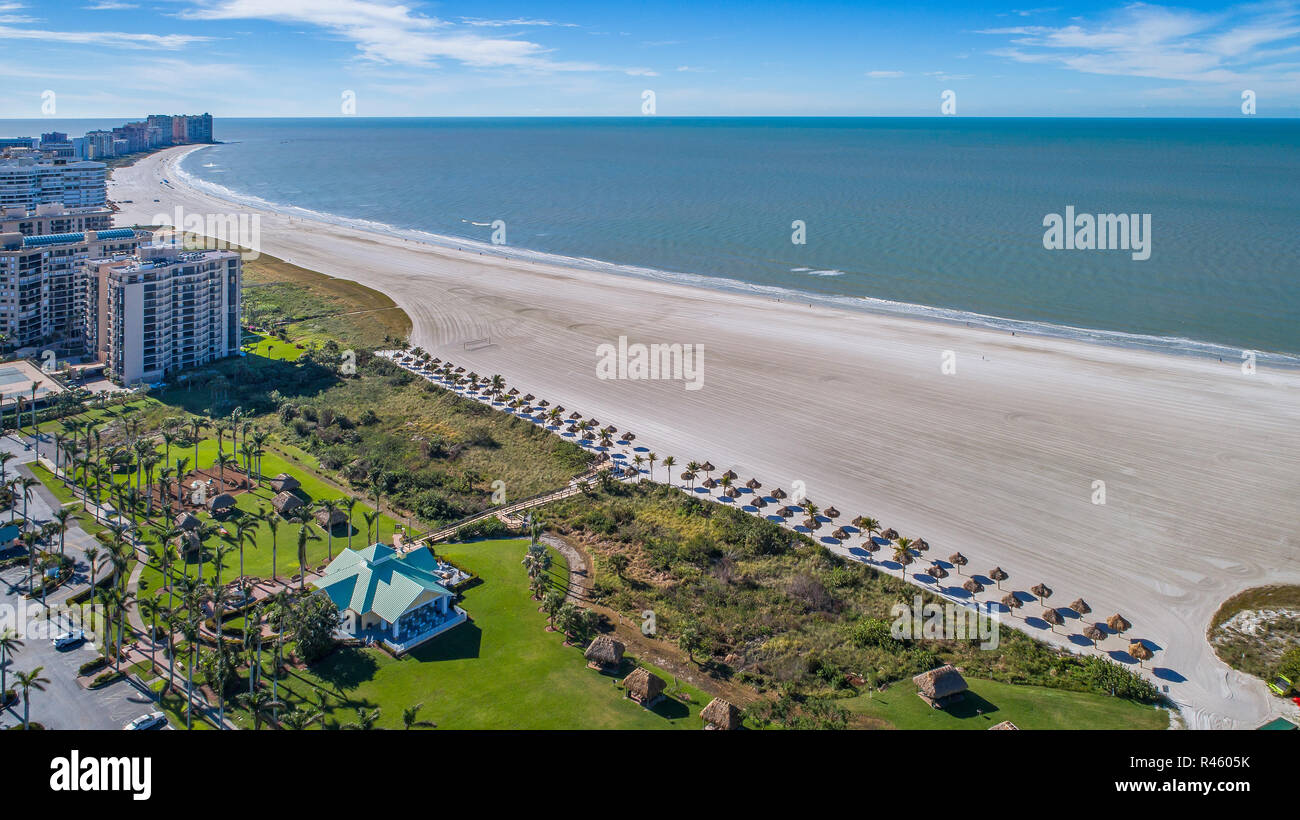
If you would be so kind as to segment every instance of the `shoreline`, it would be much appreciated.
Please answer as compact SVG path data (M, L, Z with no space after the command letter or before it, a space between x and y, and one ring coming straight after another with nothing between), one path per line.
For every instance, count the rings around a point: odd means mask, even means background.
M871 315L895 316L909 319L1013 333L1178 356L1200 357L1239 364L1248 351L1256 354L1257 364L1300 370L1300 353L1260 350L1178 336L1168 336L1076 326L1038 320L1008 318L984 313L873 297L818 293L791 287L753 283L724 276L653 268L586 257L575 257L508 245L500 246L467 237L458 237L316 210L239 193L223 185L196 177L182 168L184 158L210 146L198 144L178 153L174 163L175 177L192 188L240 209L267 211L291 217L426 245L445 250L468 250L504 260L530 262L580 269L603 274L638 278L784 302L801 303Z
M1300 376L1287 369L1262 369L1247 378L1231 363L883 315L860 313L449 249L261 210L264 251L311 270L359 282L387 294L412 318L412 343L481 373L501 373L511 384L637 433L639 442L680 461L704 458L775 487L804 480L815 503L840 507L847 519L863 513L935 546L925 562L961 550L979 571L998 564L1011 573L1013 589L1045 581L1065 601L1083 595L1101 619L1118 610L1135 624L1131 635L1161 647L1151 667L1191 726L1254 726L1284 707L1269 700L1263 685L1219 663L1204 636L1210 618L1223 600L1248 587L1300 579L1300 544L1293 525L1300 475L1280 454L1300 450ZM603 381L594 372L596 348L623 335L637 341L705 344L705 389L689 392L673 381ZM178 206L194 213L218 212L230 204L186 185L168 170L179 152L174 148L116 172L110 186L112 199L135 199L118 217L139 222ZM1007 623L1066 649L1069 639L1011 617ZM1093 481L1105 480L1110 498L1101 506L1089 501ZM941 354L955 352L957 373L941 372Z

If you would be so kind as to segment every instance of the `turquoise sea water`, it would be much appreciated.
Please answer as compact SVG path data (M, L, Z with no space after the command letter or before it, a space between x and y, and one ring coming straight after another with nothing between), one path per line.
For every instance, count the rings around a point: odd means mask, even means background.
M508 246L496 252L554 254L623 273L672 277L703 284L1067 335L1239 357L1242 348L1300 355L1300 120L864 118L860 119L770 118L712 119L647 117L623 119L357 119L218 120L219 145L191 154L184 173L219 192L388 231L453 243L490 242L493 220L505 221ZM1151 259L1136 262L1126 251L1047 250L1043 247L1044 215L1078 212L1151 214ZM795 219L806 223L806 245L791 242Z

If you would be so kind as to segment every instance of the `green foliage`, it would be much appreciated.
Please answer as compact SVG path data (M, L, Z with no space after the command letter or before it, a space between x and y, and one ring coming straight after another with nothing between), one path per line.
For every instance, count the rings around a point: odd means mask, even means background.
M340 616L338 608L329 598L322 594L310 594L299 597L292 609L291 622L299 656L307 663L313 663L328 654L334 647L334 632L338 625Z

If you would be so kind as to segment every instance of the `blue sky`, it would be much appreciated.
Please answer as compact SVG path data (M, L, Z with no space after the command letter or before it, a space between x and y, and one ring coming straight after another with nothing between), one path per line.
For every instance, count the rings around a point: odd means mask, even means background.
M1031 8L1029 3L704 2L437 2L369 0L0 0L0 118L40 118L43 91L54 91L57 117L134 117L153 112L210 112L217 116L338 116L345 91L354 93L358 116L558 115L639 116L643 90L654 90L659 115L937 115L943 90L955 90L959 116L1239 116L1243 89L1256 92L1259 116L1300 116L1300 0L1227 4L1064 3Z

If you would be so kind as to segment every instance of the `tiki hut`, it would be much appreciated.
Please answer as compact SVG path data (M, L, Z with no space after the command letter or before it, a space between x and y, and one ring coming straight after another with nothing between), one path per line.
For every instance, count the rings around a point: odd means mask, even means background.
M706 461L700 468L707 473L717 469L711 462Z
M695 473L689 471L685 471L680 474L680 478L683 480L694 480L696 477Z
M937 564L934 564L927 569L926 573L937 580L940 580L947 577L949 573L942 567Z
M801 525L811 530L817 529L821 526L821 522L813 518L809 517L804 519Z
M227 513L236 506L236 500L230 493L220 493L213 497L208 504L208 509L211 514L215 516Z
M571 413L568 417L569 420L577 420L582 418L582 414L575 411Z
M1051 597L1054 592L1042 582L1032 587L1030 591L1038 597L1041 604L1046 600L1044 599Z
M913 681L917 687L919 696L933 708L943 708L950 704L961 700L968 687L966 682L959 672L952 665L945 665L914 676Z
M1131 628L1132 624L1117 613L1109 617L1106 622L1107 626L1116 633L1122 633Z
M702 486L708 489L712 489L718 486L718 482L710 477L706 477L705 481L702 482Z
M838 528L832 532L832 537L838 540L843 540L849 538L849 534L846 530L842 528Z
M760 508L765 507L767 503L761 495L755 495L750 502L751 505Z
M723 473L722 477L733 481L737 479L738 475L734 471L730 469Z
M588 667L616 670L620 667L625 649L624 644L606 635L596 636L583 654L588 661Z
M852 519L851 524L856 527L860 528L865 526L867 516L860 515Z
M1054 608L1045 608L1041 616L1044 621L1049 623L1054 631L1055 626L1063 624L1064 620L1063 616Z
M1010 721L1004 721L989 728L990 731L997 730L1019 730L1019 727Z
M724 491L725 496L733 499L739 497L740 491L736 487L732 486L728 486Z
M834 518L839 517L840 513L835 507L831 506L823 509L823 514L829 518Z
M301 484L295 477L286 473L281 473L272 479L270 483L272 488L276 493L291 492L300 488Z
M1000 583L1010 577L1001 567L995 567L987 573L989 578L995 581L1000 589Z
M202 542L197 533L193 531L185 531L177 538L173 542L177 547L179 553L184 560L189 560L198 559L202 553Z
M742 723L740 709L724 699L715 697L701 712L700 716L705 723L705 730L735 730L741 728Z
M964 555L959 552L950 555L948 561L958 570L958 575L961 572L960 567L968 564L968 560Z
M628 432L623 435L622 441L632 441L636 439L636 435L632 432Z
M922 538L918 538L912 543L911 547L919 552L929 551L930 546L926 540Z
M787 498L787 493L782 489L778 487L773 490L770 494L770 497L779 500Z
M762 485L756 478L752 478L744 484L746 487L752 490L756 490L762 487Z
M275 511L283 517L303 506L303 501L295 495L287 491L283 491L275 495L272 501L272 506Z
M516 388L512 388L507 391L507 395L511 396L515 396L519 395L520 391Z
M666 685L662 679L642 667L638 667L624 679L623 684L629 697L644 707L650 708L657 702L662 695Z
M323 529L327 531L333 530L342 525L348 520L348 515L342 510L337 509L331 510L321 509L316 512L314 517L318 525Z
M539 407L550 407L550 401L544 399L537 403Z
M199 519L191 513L184 512L177 515L174 519L174 525L178 528L183 530L190 531L197 529L200 525Z
M1078 598L1069 605L1069 608L1080 615L1086 615L1092 612L1091 608L1084 599Z
M893 541L899 538L899 534L894 528L888 528L880 533L881 537L889 541Z
M527 394L523 397L523 401L528 402L533 402L536 397L532 394Z
M1138 660L1140 668L1143 662L1152 658L1154 653L1143 642L1135 641L1130 643L1128 650L1128 654Z
M1001 599L1001 602L1009 611L1014 612L1015 609L1020 608L1023 604L1013 593L1009 593Z
M1094 647L1097 647L1098 643L1106 638L1107 633L1097 625L1094 624L1083 630L1083 636L1089 639L1093 642Z
M565 408L561 405L562 406L555 406L554 411L561 414L565 412Z
M984 591L984 587L980 582L973 578L969 578L963 583L962 588L973 595Z

